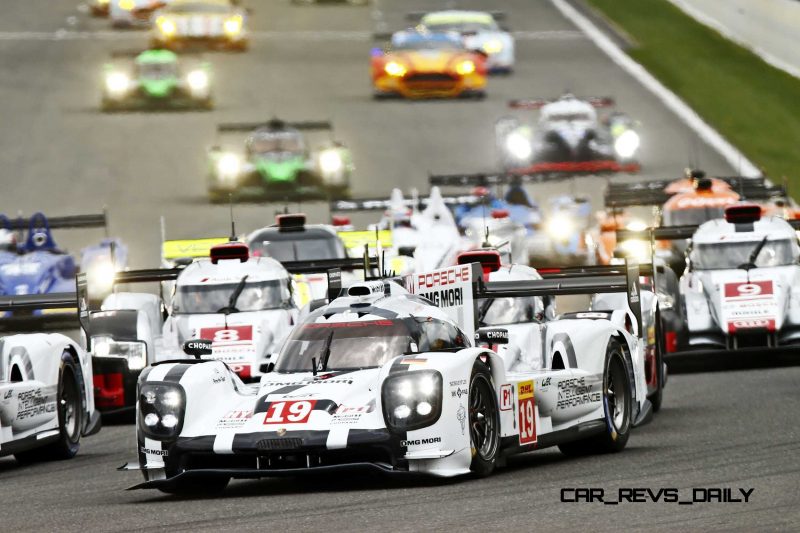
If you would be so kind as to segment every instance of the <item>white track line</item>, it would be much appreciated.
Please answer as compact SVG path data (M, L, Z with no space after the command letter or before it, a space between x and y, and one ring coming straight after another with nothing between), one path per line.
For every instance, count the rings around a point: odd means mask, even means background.
M564 0L551 0L552 4L581 30L605 53L619 66L657 97L703 140L712 147L727 161L730 166L743 176L756 177L762 174L759 169L683 101L648 72L643 66L636 62L621 49L586 17L576 10Z
M0 31L0 41L48 41L87 40L118 41L146 38L147 32L87 31L73 31L62 29L54 32L18 32ZM372 40L373 33L362 31L252 31L247 34L251 39L261 40L324 41L345 41L366 42ZM578 31L521 31L512 33L517 40L533 41L540 40L572 40L585 39L585 35Z

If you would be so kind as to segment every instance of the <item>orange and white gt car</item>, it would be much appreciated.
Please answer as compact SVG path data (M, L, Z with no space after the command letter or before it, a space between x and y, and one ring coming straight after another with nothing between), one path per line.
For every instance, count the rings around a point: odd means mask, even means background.
M371 74L375 98L400 97L412 99L429 98L452 98L467 97L484 98L486 89L487 77L486 55L479 51L466 50L459 35L450 33L409 30L394 33L391 38L391 46L387 49L373 48L371 64Z

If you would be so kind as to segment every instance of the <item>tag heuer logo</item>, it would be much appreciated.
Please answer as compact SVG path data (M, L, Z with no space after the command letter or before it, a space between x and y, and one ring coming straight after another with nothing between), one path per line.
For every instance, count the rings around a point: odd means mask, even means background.
M277 431L277 435L282 437L283 436L286 434L287 430L284 428L279 428Z

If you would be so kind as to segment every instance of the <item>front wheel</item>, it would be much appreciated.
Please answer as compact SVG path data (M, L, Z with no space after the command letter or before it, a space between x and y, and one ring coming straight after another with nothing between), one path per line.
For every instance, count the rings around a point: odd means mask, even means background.
M568 455L586 455L590 454L618 452L624 449L628 440L632 423L632 387L624 354L621 346L616 340L611 339L607 347L604 370L602 395L606 427L603 433L588 438L559 445L559 450Z
M495 468L499 451L500 435L500 427L497 402L490 371L484 363L478 360L474 363L470 383L468 401L468 418L471 447L473 456L470 468L472 472L479 476L487 476L492 473Z

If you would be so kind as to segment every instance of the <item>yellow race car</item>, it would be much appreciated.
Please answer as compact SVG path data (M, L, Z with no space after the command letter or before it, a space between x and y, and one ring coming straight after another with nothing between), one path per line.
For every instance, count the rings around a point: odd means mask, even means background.
M484 98L486 93L487 71L485 52L466 50L459 35L454 33L409 30L394 33L391 38L391 46L387 49L373 48L371 64L373 89L375 98L400 97L412 99L429 98L454 98L465 97Z

